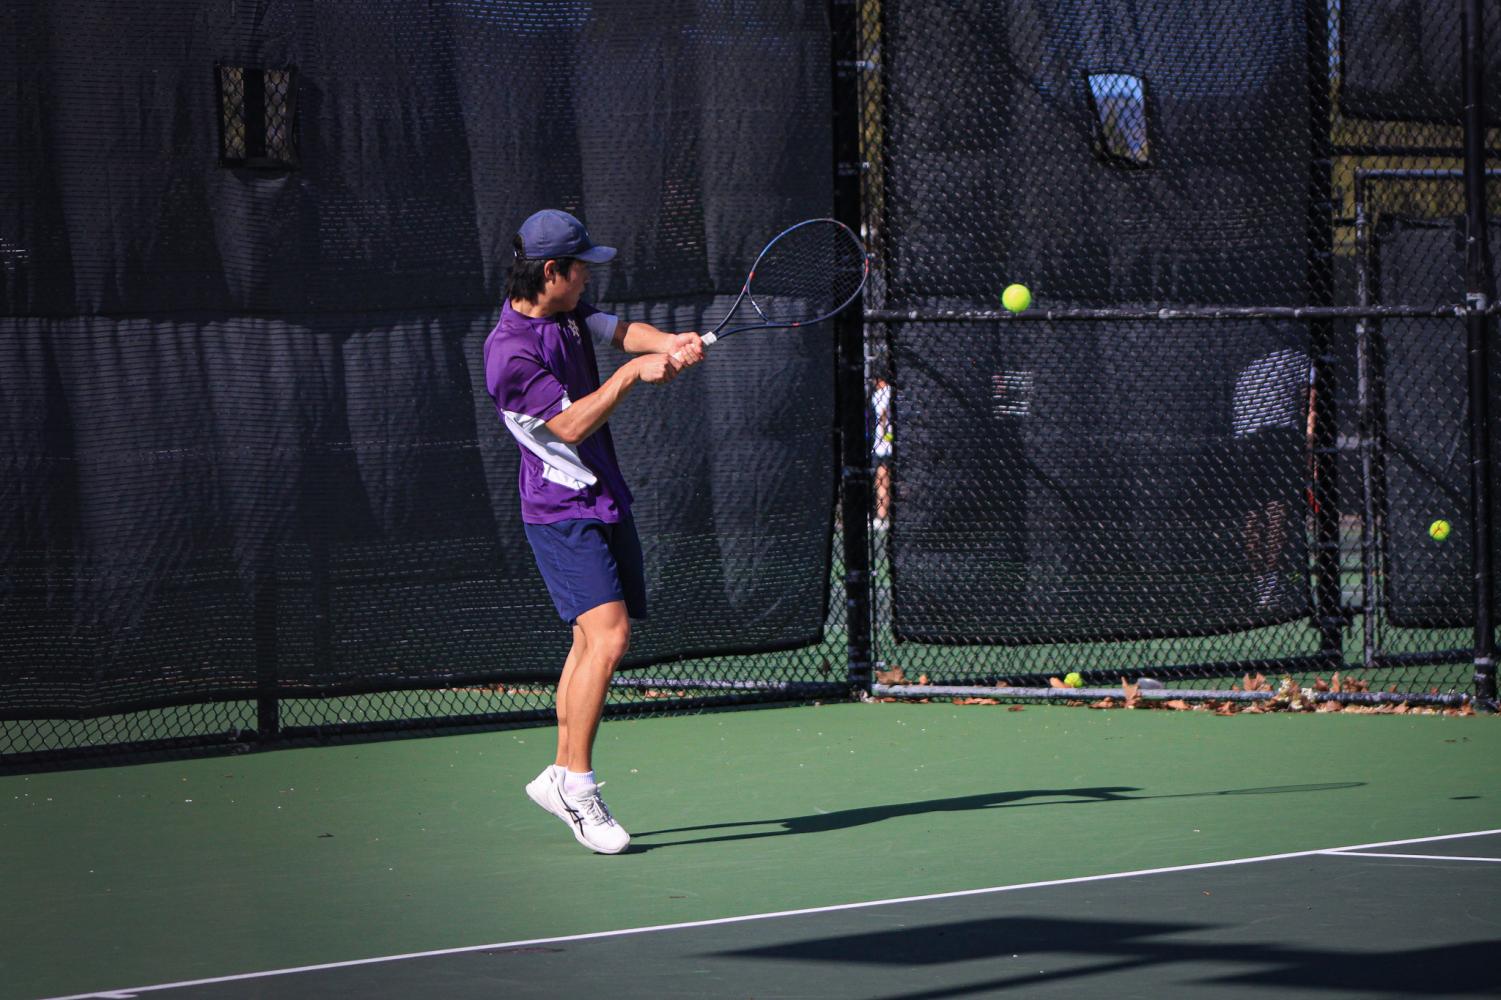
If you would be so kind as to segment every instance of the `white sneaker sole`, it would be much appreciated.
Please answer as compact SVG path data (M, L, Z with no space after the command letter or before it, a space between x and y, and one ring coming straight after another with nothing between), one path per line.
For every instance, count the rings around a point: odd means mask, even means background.
M623 852L630 844L629 837L622 843L614 847L610 847L594 844L587 840L578 826L570 820L569 824L573 829L576 841L596 853L608 855L614 855Z

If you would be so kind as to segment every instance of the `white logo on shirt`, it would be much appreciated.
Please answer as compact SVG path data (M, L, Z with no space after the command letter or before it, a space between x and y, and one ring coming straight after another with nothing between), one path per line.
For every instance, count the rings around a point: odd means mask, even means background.
M576 320L571 316L566 316L562 322L562 326L565 331L572 336L576 343L581 343L581 336Z

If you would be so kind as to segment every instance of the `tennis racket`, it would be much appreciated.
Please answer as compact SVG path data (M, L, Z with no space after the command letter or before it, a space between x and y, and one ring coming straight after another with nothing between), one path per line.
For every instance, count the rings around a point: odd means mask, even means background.
M859 296L868 277L869 261L864 245L850 228L830 218L804 220L782 231L766 244L753 264L735 302L714 329L701 338L706 347L733 334L754 330L795 328L827 320L846 308ZM745 323L726 329L738 313ZM751 311L742 312L741 306L748 303ZM673 359L681 360L681 351Z

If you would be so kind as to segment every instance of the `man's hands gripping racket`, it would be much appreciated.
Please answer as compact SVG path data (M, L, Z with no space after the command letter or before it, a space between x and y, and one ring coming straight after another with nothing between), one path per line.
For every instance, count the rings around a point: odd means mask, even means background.
M870 266L864 245L848 227L834 219L811 219L795 224L774 237L760 252L730 310L714 329L701 338L704 347L733 334L751 330L796 328L829 319L855 301L864 286ZM745 324L725 329L746 302L753 311L740 315ZM681 361L681 352L671 356Z

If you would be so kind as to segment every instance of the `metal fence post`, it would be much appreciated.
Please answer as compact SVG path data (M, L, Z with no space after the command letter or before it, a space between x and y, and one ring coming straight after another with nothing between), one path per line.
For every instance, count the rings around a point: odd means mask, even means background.
M1337 481L1339 424L1336 405L1335 346L1336 331L1333 319L1314 319L1309 321L1309 347L1313 362L1312 402L1316 432L1312 443L1314 476L1314 534L1313 573L1315 585L1314 612L1322 654L1334 667L1343 662L1343 629L1346 622L1342 596L1340 564L1340 516L1342 505ZM1327 307L1334 304L1334 267L1332 125L1329 10L1326 0L1308 0L1305 10L1308 45L1308 115L1309 167L1307 211L1307 283L1310 306Z
M839 432L841 494L845 577L848 676L852 689L866 691L871 682L871 585L869 531L871 504L871 477L865 413L864 344L864 320L862 304L858 302L834 319L837 342L836 401ZM861 189L863 166L860 155L859 6L856 0L829 0L828 11L831 31L834 198L834 216L859 234L862 228Z
M1493 703L1497 696L1493 621L1491 442L1489 407L1490 378L1488 348L1491 267L1486 199L1484 76L1484 29L1482 0L1465 0L1462 22L1462 75L1466 217L1466 320L1470 426L1469 430L1473 584L1475 621L1474 678L1476 695L1482 702Z

